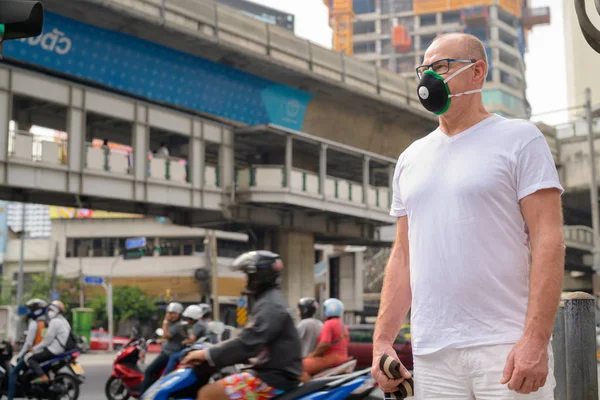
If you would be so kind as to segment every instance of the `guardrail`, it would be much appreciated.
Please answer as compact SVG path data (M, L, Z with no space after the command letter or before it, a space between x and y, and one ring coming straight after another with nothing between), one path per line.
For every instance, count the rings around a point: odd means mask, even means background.
M357 58L330 50L298 37L284 28L254 19L226 6L217 4L211 0L81 0L129 12L145 19L149 17L160 21L160 25L222 44L239 48L259 56L263 56L294 70L314 73L321 79L341 83L368 93L380 96L384 100L412 106L419 111L423 111L417 96L417 80L410 80Z
M20 159L33 162L41 162L46 164L59 165L64 165L67 161L67 139L36 134L28 131L16 130L9 131L9 140L8 144L9 156L16 159Z

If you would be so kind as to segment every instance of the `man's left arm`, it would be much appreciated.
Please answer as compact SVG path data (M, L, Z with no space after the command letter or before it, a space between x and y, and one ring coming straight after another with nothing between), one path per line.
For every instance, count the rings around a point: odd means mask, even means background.
M529 233L531 257L529 297L527 313L523 335L508 357L501 382L508 383L508 388L522 394L527 394L536 391L545 384L549 370L548 365L548 347L563 285L565 250L563 234L563 221L561 201L560 197L563 191L550 150L543 136L539 136L528 144L520 154L517 167L517 180L518 196L522 214Z

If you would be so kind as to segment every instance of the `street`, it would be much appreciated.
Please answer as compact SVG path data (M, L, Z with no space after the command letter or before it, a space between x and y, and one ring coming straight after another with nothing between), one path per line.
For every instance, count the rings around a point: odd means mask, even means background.
M106 353L98 353L94 354L84 354L79 357L79 361L85 371L86 376L86 380L81 389L80 400L107 400L104 391L104 386L112 370L112 362L115 356L114 354ZM369 397L372 399L383 399L383 393L378 390ZM146 363L150 363L156 356L155 354L148 354ZM600 373L599 373L598 380L600 386ZM415 396L412 400L418 400ZM600 372L600 365L599 366L599 372Z

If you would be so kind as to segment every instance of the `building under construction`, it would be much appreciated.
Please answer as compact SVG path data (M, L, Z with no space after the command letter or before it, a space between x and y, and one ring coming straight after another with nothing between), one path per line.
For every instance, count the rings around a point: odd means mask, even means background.
M416 77L415 68L422 63L424 53L436 36L443 33L456 32L472 33L485 43L489 64L489 71L483 97L488 111L507 116L520 117L529 116L530 111L525 94L526 89L524 56L527 46L527 33L534 25L550 23L550 7L530 9L526 0L324 0L330 11L330 24L334 32L333 48L409 77Z

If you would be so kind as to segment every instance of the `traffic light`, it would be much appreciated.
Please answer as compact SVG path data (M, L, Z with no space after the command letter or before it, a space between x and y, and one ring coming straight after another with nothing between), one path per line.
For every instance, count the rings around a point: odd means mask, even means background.
M2 54L1 47L4 41L38 36L42 33L43 27L44 11L41 1L19 0L0 0L0 58Z

